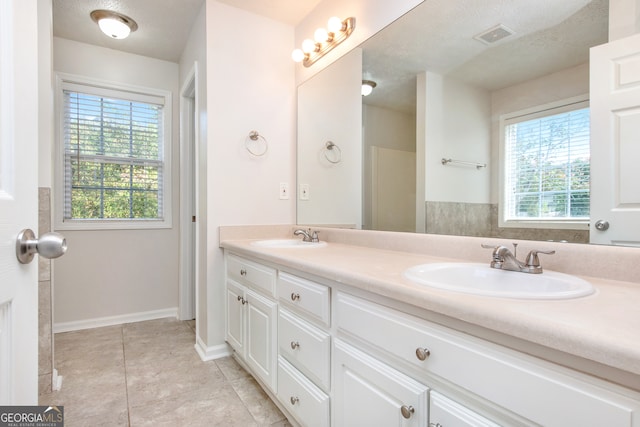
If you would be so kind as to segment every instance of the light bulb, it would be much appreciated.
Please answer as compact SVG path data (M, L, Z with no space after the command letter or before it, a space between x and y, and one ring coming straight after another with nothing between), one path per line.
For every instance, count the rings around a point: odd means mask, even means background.
M301 49L296 49L292 52L291 56L294 62L300 62L304 60L305 54Z
M117 39L123 39L127 37L130 33L130 28L124 23L116 19L110 18L104 18L99 20L98 24L102 32L108 36Z
M316 49L316 44L313 40L309 39L305 39L302 44L302 51L305 53L310 53L315 51Z
M337 17L331 17L328 21L328 31L334 33L336 33L343 30L343 23L341 19Z
M319 28L314 32L314 37L315 41L319 43L323 43L327 41L329 37L327 30L323 28Z
M361 90L362 97L363 96L367 96L371 94L373 89L372 87L366 84L363 84Z

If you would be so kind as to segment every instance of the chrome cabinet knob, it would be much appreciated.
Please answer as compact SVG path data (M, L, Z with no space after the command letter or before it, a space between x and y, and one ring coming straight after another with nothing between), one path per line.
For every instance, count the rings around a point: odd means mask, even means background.
M240 271L240 275L242 276L246 276L247 272L245 269L241 269Z
M295 341L292 341L290 344L291 348L294 350L300 347L300 346L299 342Z
M416 357L421 361L423 361L427 359L430 355L430 350L429 350L426 348L418 347L416 350Z
M415 409L411 406L403 405L401 408L401 412L402 416L406 419L409 419L415 411Z
M53 232L43 234L38 240L31 229L23 229L18 235L16 241L16 256L20 263L27 264L32 261L36 253L45 258L50 259L57 258L65 254L67 247L66 239L60 234Z
M299 398L297 397L291 396L290 399L291 404L294 405L299 402Z
M297 293L291 293L291 297L290 295L292 301L295 301L300 299L300 295Z
M610 224L606 221L602 220L598 220L595 224L595 228L599 231L605 231L609 228Z

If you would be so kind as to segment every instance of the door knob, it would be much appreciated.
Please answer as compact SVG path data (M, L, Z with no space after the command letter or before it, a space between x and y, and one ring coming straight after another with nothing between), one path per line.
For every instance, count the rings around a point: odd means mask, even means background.
M608 221L600 220L598 220L595 224L595 228L600 231L605 231L609 228L609 224Z
M16 241L16 255L20 263L27 264L31 262L36 253L45 258L50 259L57 258L63 255L67 249L66 239L60 234L53 232L43 234L40 239L36 239L34 232L30 229L24 229L19 234Z

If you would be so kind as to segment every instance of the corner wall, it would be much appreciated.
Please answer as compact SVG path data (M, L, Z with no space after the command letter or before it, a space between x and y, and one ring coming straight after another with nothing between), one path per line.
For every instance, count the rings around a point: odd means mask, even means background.
M207 93L206 98L206 154L201 153L200 168L206 161L206 200L200 200L206 213L206 261L202 267L206 272L206 280L198 285L198 295L200 307L206 307L206 333L199 333L207 358L216 357L227 350L224 340L224 262L222 249L219 248L218 227L222 225L255 224L289 224L295 221L295 190L287 200L279 200L279 182L289 183L290 193L295 187L295 72L290 56L293 44L293 27L288 25L210 0L206 1L206 76ZM245 148L245 142L251 130L258 131L268 142L268 151L262 156L253 156Z

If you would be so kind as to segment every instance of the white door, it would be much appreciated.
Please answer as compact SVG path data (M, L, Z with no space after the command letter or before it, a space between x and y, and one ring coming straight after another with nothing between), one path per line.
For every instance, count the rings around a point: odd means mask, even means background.
M640 163L640 34L592 48L590 61L591 133L591 217L590 240L593 243L640 246Z
M37 262L25 265L19 263L16 257L15 244L18 233L26 227L37 231L38 116L37 69L38 65L37 26L37 0L1 0L0 5L0 405L37 405L38 385L38 347Z

